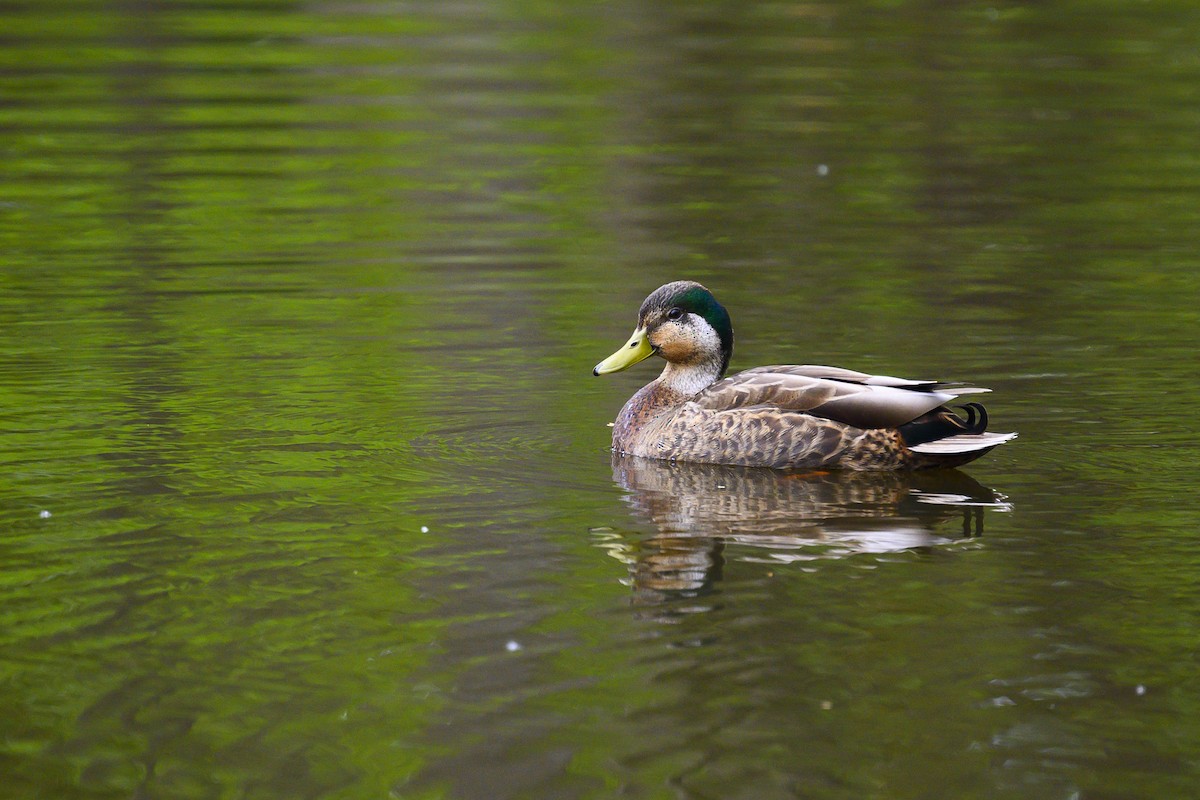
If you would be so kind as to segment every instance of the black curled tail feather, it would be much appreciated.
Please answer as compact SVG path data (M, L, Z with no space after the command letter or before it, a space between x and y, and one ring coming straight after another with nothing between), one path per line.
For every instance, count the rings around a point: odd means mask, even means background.
M899 426L898 430L905 443L909 447L961 434L979 434L986 431L989 419L986 409L980 404L973 402L957 407L967 414L965 420L948 407L942 406L924 414L912 421Z
M967 413L967 419L965 423L965 427L962 433L973 434L985 433L989 420L988 414L985 408L980 403L972 402L958 407ZM955 422L961 422L956 415Z

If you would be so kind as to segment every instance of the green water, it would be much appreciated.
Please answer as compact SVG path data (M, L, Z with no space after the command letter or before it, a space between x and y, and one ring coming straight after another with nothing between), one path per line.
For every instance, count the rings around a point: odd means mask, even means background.
M134 1L11 0L0 5L0 797L21 798L971 798L1105 800L1191 796L1200 777L1197 328L1200 318L1200 14L1187 3L1070 2L1033 4ZM809 476L609 462L607 424L652 368L595 380L590 367L626 340L642 297L678 277L705 281L731 311L739 340L733 368L791 361L990 385L993 427L1021 437L952 476Z

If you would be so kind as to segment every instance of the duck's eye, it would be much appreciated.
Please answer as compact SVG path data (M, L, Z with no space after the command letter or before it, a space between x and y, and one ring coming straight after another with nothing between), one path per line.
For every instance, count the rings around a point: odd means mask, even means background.
M683 309L679 307L672 307L667 313L667 318L671 320L677 320L682 318L685 313Z

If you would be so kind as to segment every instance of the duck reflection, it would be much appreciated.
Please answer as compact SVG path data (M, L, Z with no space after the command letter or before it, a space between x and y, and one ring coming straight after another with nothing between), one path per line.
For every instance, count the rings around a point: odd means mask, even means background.
M629 566L636 604L649 605L694 597L696 605L676 607L679 612L705 610L703 598L722 577L727 545L739 545L740 560L774 563L812 560L861 553L882 553L921 548L982 535L984 509L1009 510L1002 497L959 470L908 472L789 472L722 465L672 463L613 455L614 480L628 492L627 502L658 529L656 534L643 538L606 530L600 537L600 545Z

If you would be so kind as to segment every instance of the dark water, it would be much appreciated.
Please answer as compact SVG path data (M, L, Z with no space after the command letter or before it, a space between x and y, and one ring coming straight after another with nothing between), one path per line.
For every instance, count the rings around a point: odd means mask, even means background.
M1200 15L1188 3L935 4L81 1L0 3L0 757L4 796L27 798L1156 798L1192 796L1200 774L1200 625L1196 342L1200 311ZM1022 437L952 476L826 476L609 462L606 424L651 368L593 380L589 368L625 340L641 298L664 280L702 279L730 307L740 340L733 367L795 361L991 385L994 426Z

